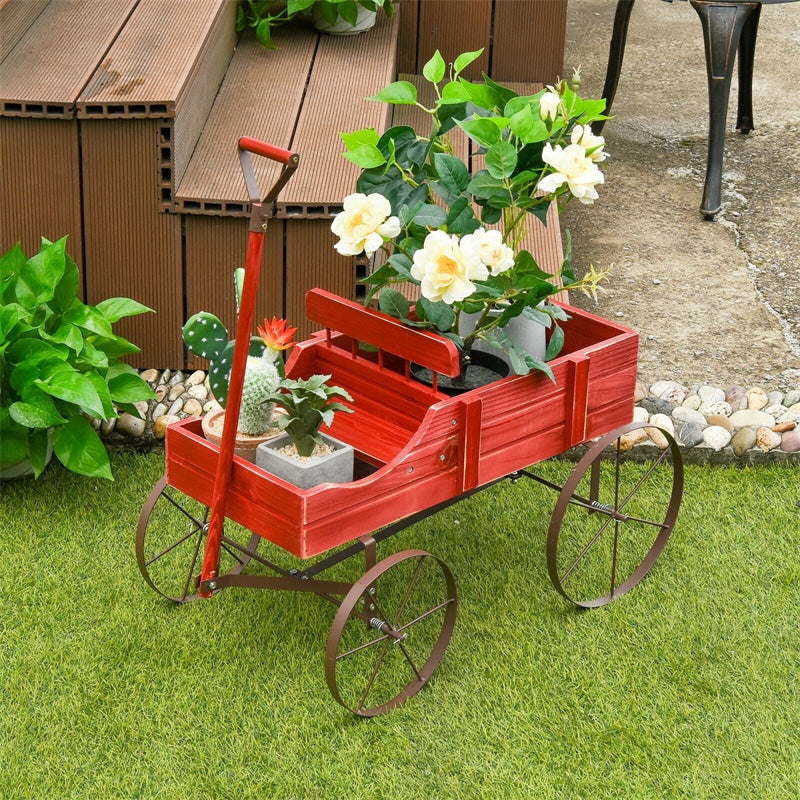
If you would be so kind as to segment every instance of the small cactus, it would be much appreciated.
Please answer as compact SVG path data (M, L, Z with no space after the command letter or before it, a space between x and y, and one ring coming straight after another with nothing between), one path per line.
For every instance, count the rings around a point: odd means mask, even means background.
M265 398L276 390L284 373L280 354L292 346L291 337L296 329L287 327L285 321L274 318L270 321L265 319L263 327L258 328L261 337L251 337L243 387L238 426L239 432L251 435L262 435L272 424L274 403L265 402ZM210 386L215 398L224 409L227 402L235 342L229 339L228 331L218 317L206 311L200 311L189 318L182 328L183 341L188 349L196 355L209 361L208 373ZM240 301L244 271L238 268L234 273L237 307L237 314Z
M250 355L247 360L238 426L238 430L242 433L252 435L261 435L272 426L272 417L275 403L265 402L265 398L275 391L279 384L281 379L275 364L266 357L259 357Z

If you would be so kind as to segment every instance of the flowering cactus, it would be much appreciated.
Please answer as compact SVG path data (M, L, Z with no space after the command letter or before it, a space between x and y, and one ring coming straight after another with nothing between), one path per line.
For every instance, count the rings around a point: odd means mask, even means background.
M263 326L257 327L261 337L251 337L249 352L245 373L238 427L240 432L252 435L264 433L272 424L273 403L266 402L265 398L275 391L283 375L283 364L280 354L295 344L289 340L297 328L288 328L285 321L273 318L271 322L265 318ZM196 355L209 361L209 382L214 396L222 407L226 407L235 341L229 339L228 331L218 317L206 311L200 311L189 318L182 328L183 339L187 348ZM237 307L241 291L241 270L236 270Z

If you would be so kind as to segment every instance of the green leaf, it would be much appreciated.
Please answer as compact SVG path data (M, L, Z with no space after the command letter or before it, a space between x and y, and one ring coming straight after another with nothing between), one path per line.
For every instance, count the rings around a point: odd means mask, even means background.
M15 246L1 256L0 257L0 296L2 296L4 304L10 302L16 298L15 288L18 277L27 261L27 258L22 248L21 243L17 242Z
M63 276L56 286L51 304L52 308L58 313L64 313L74 304L78 296L78 288L80 281L80 273L74 261L69 255L65 253L65 262Z
M376 94L366 99L400 105L413 105L417 103L417 91L415 86L411 83L407 81L398 81L391 84Z
M28 442L29 460L34 474L34 478L38 478L46 466L48 452L50 448L51 434L48 430L37 430L31 432L28 438Z
M95 306L105 317L109 323L113 323L124 317L132 316L144 313L153 312L152 309L134 300L123 297L114 297L101 301Z
M410 310L410 305L408 299L399 291L387 288L381 292L379 299L379 307L382 312L391 316L401 319L407 318Z
M461 83L465 90L470 101L476 106L481 109L492 111L498 108L501 104L499 94L491 87L484 83L472 83L462 78Z
M2 426L2 433L0 437L0 464L3 468L13 465L29 457L29 440L31 433L28 429L14 422L7 416ZM7 415L8 415L8 409L0 409Z
M455 320L455 313L452 307L443 302L431 302L422 296L416 303L422 307L425 318L435 325L439 331L449 331L452 327Z
M271 35L272 21L270 18L260 20L255 29L257 39L261 45L268 49L276 49L272 41Z
M486 170L480 170L473 176L468 185L467 190L477 198L486 200L494 196L508 197L508 191L504 184L499 179L495 178Z
M20 425L32 429L41 428L45 429L66 422L65 418L59 413L51 397L40 392L30 394L26 402L20 401L13 403L9 406L9 413L11 418Z
M430 83L438 84L444 77L446 69L446 64L438 49L437 49L434 54L423 67L422 74Z
M98 394L93 382L89 377L65 365L62 369L53 372L46 379L39 379L35 383L43 392L77 406L96 418L106 419L102 401Z
M65 252L66 236L54 243L43 240L42 249L27 261L21 269L16 282L15 293L20 304L27 308L33 308L52 299L56 288L64 273L66 263Z
M49 360L67 361L69 354L69 349L64 345L30 337L26 337L18 340L10 345L6 351L6 359L8 364L19 365L25 364L34 365Z
M475 212L471 204L466 197L462 196L451 205L447 219L447 228L449 232L460 235L471 233L478 229L481 226L475 216Z
M64 314L63 319L91 333L97 334L101 336L113 336L113 332L109 321L102 312L92 306L81 303L76 303Z
M67 346L76 354L80 352L84 345L84 340L81 331L75 326L69 323L63 323L52 335L48 335L42 332L43 339Z
M70 419L66 424L53 430L53 449L56 456L67 469L82 475L113 480L107 450L89 422L83 416L77 416Z
M382 152L373 144L363 144L344 153L343 156L350 161L363 169L372 169L380 167L386 163L386 159Z
M549 361L556 357L561 351L563 347L565 339L564 329L557 325L553 329L547 348L545 356L545 360Z
M434 166L438 175L440 183L449 191L456 195L461 194L466 188L469 182L469 172L466 166L460 158L446 153L436 153L433 157Z
M489 148L486 155L486 168L493 178L502 179L512 176L517 164L517 152L514 146L506 141L501 141Z
M447 221L447 215L444 209L437 205L433 204L424 204L415 214L413 220L415 224L432 229L438 229L445 225Z
M367 128L348 133L339 133L340 137L348 149L353 149L366 144L377 145L380 137L375 128Z
M442 87L440 102L442 104L454 104L465 103L470 99L467 90L457 81L453 81L446 84Z
M473 139L480 145L487 148L497 143L501 140L501 132L499 127L492 119L486 118L478 118L474 119L457 121L459 126L469 137Z
M112 400L116 403L133 403L141 401L153 399L155 396L150 386L141 378L138 375L129 373L122 373L108 380L108 387Z
M479 58L484 53L484 47L476 51L466 52L461 54L454 60L453 65L456 75L460 73L468 66Z

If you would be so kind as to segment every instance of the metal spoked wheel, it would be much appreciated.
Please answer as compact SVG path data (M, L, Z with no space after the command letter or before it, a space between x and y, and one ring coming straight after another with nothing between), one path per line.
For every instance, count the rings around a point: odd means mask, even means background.
M653 460L645 463L626 462L619 446L620 436L646 426L634 422L595 441L574 469L559 495L550 525L547 544L547 566L552 583L562 595L580 607L590 608L604 605L626 593L642 580L658 558L672 532L680 507L683 490L683 466L679 449L673 437L663 430L668 445Z
M340 605L331 628L326 648L325 671L327 684L334 698L358 716L373 717L391 710L420 690L427 682L443 657L453 631L457 604L455 583L451 572L441 560L422 550L407 550L386 558L367 571L353 586Z
M169 600L181 604L198 598L195 581L202 565L209 514L208 507L168 486L164 475L155 485L141 511L136 535L136 556L140 572L150 587ZM256 534L251 535L245 551L225 531L220 552L220 564L218 574L240 573L247 565L261 538ZM250 533L241 528L242 540Z

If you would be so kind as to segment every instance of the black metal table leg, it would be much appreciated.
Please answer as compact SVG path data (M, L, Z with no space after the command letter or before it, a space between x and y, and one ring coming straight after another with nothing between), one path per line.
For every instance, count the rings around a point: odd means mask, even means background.
M748 17L742 30L739 46L738 65L738 79L739 87L737 117L737 128L743 135L753 130L752 87L755 44L760 16L761 6L759 5L752 14Z
M700 211L707 219L712 219L721 209L721 182L726 120L734 60L745 25L760 8L760 2L730 3L715 2L708 0L691 0L691 4L699 15L703 29L705 44L708 80L710 117L709 124L708 155L705 185ZM750 45L754 45L754 37Z
M605 82L602 97L606 99L606 106L605 113L609 114L615 96L623 61L624 51L626 43L628 25L635 0L618 0L609 52L609 58ZM593 123L592 128L595 135L599 135L603 129L606 120L600 120Z

